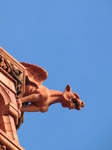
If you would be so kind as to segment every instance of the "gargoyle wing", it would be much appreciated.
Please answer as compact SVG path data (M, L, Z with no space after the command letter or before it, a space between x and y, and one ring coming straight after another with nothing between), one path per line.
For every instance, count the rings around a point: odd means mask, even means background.
M27 84L32 84L38 87L38 85L41 85L44 80L48 77L48 75L47 71L40 67L33 64L23 62L19 62L25 67L26 71L25 72L26 76ZM19 119L18 124L16 128L19 129L20 125L24 122L24 111L23 113L22 111L21 116Z
M30 82L31 82L37 85L41 85L44 80L48 77L48 74L46 70L40 67L33 64L22 62L20 63L25 67L26 71L26 75L29 81Z

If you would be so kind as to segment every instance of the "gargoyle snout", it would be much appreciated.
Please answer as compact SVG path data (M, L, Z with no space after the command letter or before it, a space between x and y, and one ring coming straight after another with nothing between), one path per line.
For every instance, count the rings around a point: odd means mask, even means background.
M75 105L77 107L74 107L78 110L79 110L85 106L85 104L82 100L74 98L73 97L72 101Z
M81 106L82 108L86 105L85 104L82 100L81 102Z

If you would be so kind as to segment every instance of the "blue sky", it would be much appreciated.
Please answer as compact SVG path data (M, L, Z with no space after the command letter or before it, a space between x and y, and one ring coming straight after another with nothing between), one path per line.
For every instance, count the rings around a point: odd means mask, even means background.
M77 150L112 150L112 0L58 0L54 1L48 0L23 0L17 1L11 0L13 1L1 1L0 6L0 46L4 48L9 53L20 62L27 62L38 65L46 69L48 73L48 79L43 84L49 88L64 91L66 85L70 84L73 91L77 92L86 105L81 111L71 110L64 108L62 108L60 104L52 105L49 109L47 113L25 113L25 120L18 131L18 135L20 143L26 150Z

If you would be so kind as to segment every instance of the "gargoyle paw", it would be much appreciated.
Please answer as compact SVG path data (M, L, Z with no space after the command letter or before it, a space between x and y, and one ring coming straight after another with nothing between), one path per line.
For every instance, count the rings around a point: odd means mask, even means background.
M18 99L17 102L18 108L18 112L20 118L21 115L21 111L22 103L20 99Z

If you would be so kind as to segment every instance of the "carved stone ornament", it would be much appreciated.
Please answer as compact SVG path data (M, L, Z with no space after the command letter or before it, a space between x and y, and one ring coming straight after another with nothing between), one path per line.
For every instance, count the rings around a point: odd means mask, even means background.
M0 47L0 68L2 69L11 76L11 77L15 79L16 83L16 97L17 99L23 96L23 95L25 91L25 68L10 55L5 51L4 50L4 49Z

